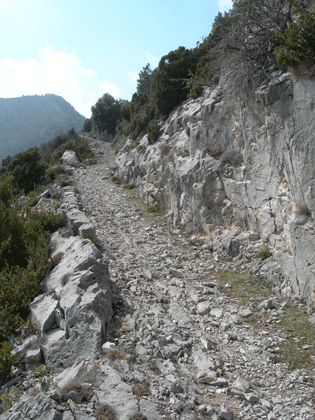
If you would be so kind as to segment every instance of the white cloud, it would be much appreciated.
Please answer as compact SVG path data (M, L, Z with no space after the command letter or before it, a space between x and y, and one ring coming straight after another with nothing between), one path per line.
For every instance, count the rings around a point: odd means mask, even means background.
M153 68L157 67L157 66L159 63L159 59L157 58L153 55L149 53L147 53L147 57L149 62Z
M39 60L29 59L22 61L18 61L8 58L0 60L0 78L1 82L0 93L0 97L18 97L24 95L29 95L51 93L61 96L74 106L76 110L85 116L90 118L91 112L91 107L106 91L118 99L122 92L118 86L108 80L102 81L97 76L93 70L84 68L81 61L77 57L75 51L68 53L65 50L61 51L54 51L50 44L46 43L45 47L39 51Z
M104 80L106 81L102 81L101 86L103 90L103 93L108 93L117 99L121 98L123 96L123 92L118 85L117 85L109 80Z
M233 2L230 0L218 0L218 4L221 12L227 11L232 8Z

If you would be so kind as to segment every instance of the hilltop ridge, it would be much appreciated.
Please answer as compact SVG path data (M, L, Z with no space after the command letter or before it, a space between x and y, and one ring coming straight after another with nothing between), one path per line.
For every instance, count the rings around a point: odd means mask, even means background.
M7 156L23 151L30 147L39 145L48 140L53 138L57 132L63 131L65 132L73 127L78 131L82 129L85 117L78 113L70 103L60 96L52 94L41 95L35 95L25 96L14 98L0 98L0 122L1 126L0 135L0 160Z

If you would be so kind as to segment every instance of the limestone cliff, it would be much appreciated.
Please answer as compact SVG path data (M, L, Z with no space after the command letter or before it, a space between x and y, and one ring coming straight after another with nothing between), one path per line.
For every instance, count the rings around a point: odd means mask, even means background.
M146 134L136 148L131 148L131 140L126 142L117 159L117 171L123 182L135 182L148 204L161 206L174 224L183 224L194 232L205 234L213 249L252 263L252 271L283 295L297 294L312 305L315 299L315 256L314 252L315 244L314 228L315 200L314 184L315 180L314 108L315 104L315 80L292 81L290 73L282 73L278 71L273 74L269 82L259 88L253 95L243 102L231 95L224 77L214 89L206 88L203 95L195 100L188 100L172 112L166 122L161 125L160 137L155 144L149 145ZM257 263L257 248L264 240L272 251L272 257Z

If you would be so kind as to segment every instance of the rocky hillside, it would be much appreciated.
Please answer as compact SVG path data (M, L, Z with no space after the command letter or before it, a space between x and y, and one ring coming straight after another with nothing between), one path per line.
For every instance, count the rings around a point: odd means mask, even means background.
M31 318L35 321L37 332L26 338L15 336L13 352L19 355L18 366L0 392L2 414L0 420L30 419L43 420L242 420L310 420L314 418L314 329L300 300L295 298L280 300L249 276L244 263L223 260L199 237L166 224L165 217L142 203L133 187L112 182L111 177L115 157L111 144L89 139L100 160L95 166L91 160L80 164L72 152L66 152L62 158L69 177L67 186L53 186L43 194L36 207L43 211L57 194L62 203L58 211L68 219L68 227L53 234L51 244L55 268L43 281L43 293L34 300L31 306ZM258 238L252 233L251 239L255 242Z
M117 175L126 183L135 183L148 204L160 207L168 216L169 221L175 225L183 225L195 233L206 236L207 242L216 254L228 256L237 261L249 264L253 273L276 291L279 296L287 297L293 294L300 297L313 307L315 298L314 220L315 206L314 184L315 176L314 161L315 153L314 140L314 106L315 80L307 79L293 81L290 73L273 72L269 83L261 85L253 95L242 101L231 95L227 79L223 76L214 88L206 88L202 96L195 100L188 100L172 112L167 120L160 124L160 134L157 142L149 146L147 135L143 136L135 147L131 140L126 142L117 159ZM256 258L259 249L263 258L258 263Z
M62 97L51 94L47 94L42 96L35 95L16 98L0 98L0 161L5 157L25 150L33 146L37 146L48 140L53 138L57 132L63 131L65 132L73 127L78 131L82 129L85 118L80 114L66 101Z

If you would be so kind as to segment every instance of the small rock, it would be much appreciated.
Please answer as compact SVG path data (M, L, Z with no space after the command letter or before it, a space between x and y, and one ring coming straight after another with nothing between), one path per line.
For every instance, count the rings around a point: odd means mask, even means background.
M250 383L242 378L240 377L238 377L234 383L234 387L238 389L243 392L248 392L248 391L250 387Z
M212 308L210 312L210 315L215 317L218 318L222 318L223 314L223 310L220 308Z
M105 342L102 346L102 352L105 353L106 353L113 350L117 349L116 345L114 343L110 342Z
M201 343L206 350L208 350L212 349L213 346L212 346L211 342L203 338L200 339Z
M175 269L171 268L169 270L169 274L174 277L179 278L183 277L182 276L182 273L179 271Z
M200 315L204 315L208 313L209 311L210 303L208 302L205 301L198 303L197 307L197 311Z
M220 419L229 420L233 420L234 416L233 412L228 405L224 404L221 405L221 410L219 416Z
M197 375L197 379L198 383L210 384L211 383L216 379L216 372L214 371L209 371L205 372L199 372Z
M219 378L215 381L211 382L211 386L223 387L227 387L228 385L228 381L224 378Z
M259 397L256 395L252 393L248 393L250 394L245 394L245 399L250 403L257 403L259 401Z
M252 316L253 316L253 315L252 311L248 308L242 308L239 313L239 315L243 318L248 318Z
M272 298L268 298L270 299L265 300L258 305L259 309L275 309L277 308L277 304L275 302Z

